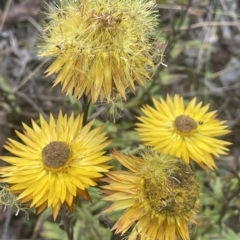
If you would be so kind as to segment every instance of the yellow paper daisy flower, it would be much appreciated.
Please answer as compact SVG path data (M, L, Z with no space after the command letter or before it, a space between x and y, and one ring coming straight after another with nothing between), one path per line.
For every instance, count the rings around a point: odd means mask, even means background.
M206 165L211 168L216 168L213 156L219 157L219 154L227 154L228 150L226 147L232 143L214 138L231 132L225 128L227 128L226 121L220 121L216 119L216 111L207 112L209 108L209 104L202 107L202 101L196 105L196 98L192 99L185 109L183 98L176 94L173 100L168 94L166 101L160 98L160 102L154 99L153 100L155 108L153 108L147 105L142 108L143 113L147 116L138 117L141 123L137 123L137 131L139 131L141 139L145 145L153 147L156 151L167 153L179 157L189 164L190 158L202 166Z
M62 91L67 94L73 91L74 97L79 98L85 93L92 102L107 100L119 93L126 100L126 88L135 91L134 82L136 81L143 86L143 79L150 79L148 71L153 67L153 52L151 55L151 45L149 42L150 34L157 24L156 15L153 14L153 9L150 3L146 0L114 0L110 1L102 0L78 0L74 1L62 0L59 6L50 6L47 16L47 22L44 28L44 32L42 44L40 44L39 55L53 58L53 63L47 68L48 76L57 72L57 78L55 79L54 86L59 83L62 85Z
M116 234L120 233L126 237L123 239L133 240L137 239L146 240L176 240L180 238L184 240L190 240L189 234L188 223L195 223L194 216L198 209L199 191L199 186L189 165L183 161L176 157L155 152L151 150L148 150L143 153L142 158L131 155L127 156L121 153L113 152L113 156L124 166L131 171L113 171L105 174L108 176L102 180L109 184L102 186L104 195L107 195L104 200L115 202L103 212L109 212L126 209L124 213L112 228ZM129 235L125 233L131 228Z
M104 155L103 149L110 143L106 140L105 133L100 133L102 126L90 131L93 121L89 122L86 126L83 126L83 114L78 116L74 119L73 112L69 118L60 111L56 121L51 114L48 124L40 114L40 127L36 122L32 120L32 129L23 123L24 130L24 135L17 131L16 132L18 136L23 142L23 144L10 138L4 147L16 156L1 156L0 158L4 161L12 165L0 168L0 175L4 178L0 180L7 183L12 191L19 194L18 198L23 202L29 202L31 207L36 207L39 213L47 207L52 207L54 220L56 218L62 204L66 203L71 211L77 194L90 201L91 199L87 191L88 186L96 186L96 180L102 176L101 172L107 172L110 167L104 164L112 158Z

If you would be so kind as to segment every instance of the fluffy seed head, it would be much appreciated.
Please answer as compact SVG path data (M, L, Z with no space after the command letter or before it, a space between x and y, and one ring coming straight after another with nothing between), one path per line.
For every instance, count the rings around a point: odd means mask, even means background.
M81 0L72 1L66 0L62 0L59 6L50 6L47 15L47 22L44 27L43 40L39 47L39 55L42 56L52 57L53 61L47 70L48 75L58 73L53 86L59 83L62 85L62 91L67 94L73 91L74 97L79 98L85 93L92 102L109 100L117 94L120 94L122 98L126 99L126 89L135 90L134 81L143 85L143 79L150 79L149 71L153 66L153 53L151 53L150 35L157 25L156 14L154 16L153 5L145 0Z
M140 158L132 155L128 156L117 152L113 152L113 156L129 171L113 171L106 174L108 178L102 179L109 184L102 186L104 195L106 195L105 200L115 202L104 211L111 212L117 210L126 209L123 214L111 229L123 235L131 228L129 235L126 239L131 240L139 239L150 240L164 240L168 239L175 240L179 239L186 240L190 240L189 234L188 223L195 223L194 215L198 211L200 190L199 185L189 165L177 157L166 154L158 153L151 150L145 150Z

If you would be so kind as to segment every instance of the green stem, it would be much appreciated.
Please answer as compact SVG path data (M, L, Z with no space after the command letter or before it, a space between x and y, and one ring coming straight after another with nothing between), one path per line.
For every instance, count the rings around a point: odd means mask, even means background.
M84 127L87 123L88 117L88 113L90 105L90 101L88 100L86 95L83 95L83 101L82 110L84 114L83 121L83 125Z
M66 206L67 205L63 204L60 211L61 211L61 215L62 221L64 228L64 229L66 232L68 239L69 240L73 240L73 229L71 221L67 216L66 214L67 212Z

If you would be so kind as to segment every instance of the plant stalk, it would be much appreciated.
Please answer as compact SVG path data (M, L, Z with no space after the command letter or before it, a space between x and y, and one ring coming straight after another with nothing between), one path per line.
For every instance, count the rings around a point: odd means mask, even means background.
M72 221L68 218L66 214L67 214L67 209L65 204L63 204L60 211L61 211L61 216L64 229L66 232L68 239L69 240L73 240L73 230Z

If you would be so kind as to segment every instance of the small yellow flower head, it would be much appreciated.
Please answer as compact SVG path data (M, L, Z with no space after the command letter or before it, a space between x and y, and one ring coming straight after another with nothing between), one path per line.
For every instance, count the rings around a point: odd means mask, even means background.
M30 207L36 207L39 213L48 207L52 207L54 220L56 218L62 204L65 202L71 211L77 195L81 196L90 201L91 199L86 189L90 186L95 186L98 178L102 177L101 172L106 172L110 167L104 164L112 157L102 155L106 152L102 150L110 143L106 140L105 133L100 133L101 127L91 130L90 129L94 121L92 121L83 127L83 115L79 115L74 119L73 113L69 118L60 112L56 121L51 114L48 124L40 114L40 126L34 121L32 121L32 129L23 123L25 131L23 135L16 130L18 136L25 144L20 143L12 139L9 139L5 148L16 156L1 156L0 158L6 162L13 165L0 168L1 181L7 183L13 192L19 194L17 199L29 203Z
M190 158L202 166L207 166L211 168L216 168L213 156L219 157L219 154L227 154L228 150L226 147L232 143L217 139L215 137L224 135L230 132L227 128L225 121L220 121L216 119L216 111L208 112L209 106L210 105L202 106L202 101L196 105L196 98L192 99L185 109L183 98L176 94L173 99L167 94L167 100L160 99L160 101L153 99L155 109L147 105L141 109L146 116L137 117L141 123L137 123L137 131L139 131L141 139L145 145L153 147L156 151L162 152L176 156L189 163Z
M135 90L134 83L136 81L143 86L143 79L150 79L148 71L153 67L152 53L150 53L151 45L149 42L150 34L157 25L156 17L153 13L153 5L146 0L114 0L110 1L102 0L78 0L74 1L62 0L59 6L51 6L47 18L47 22L44 28L43 42L40 47L39 54L41 56L53 57L53 63L47 68L48 75L58 73L53 86L61 82L62 87L62 91L68 94L73 91L74 97L79 98L85 93L91 101L95 103L98 99L102 102L106 98L108 102L116 94L120 94L126 100L126 88L130 88L131 92Z
M103 212L110 212L118 210L127 209L113 227L112 230L117 230L114 232L123 234L133 226L131 233L126 239L131 240L139 239L150 240L178 240L176 239L190 240L189 234L188 223L195 223L194 216L198 209L200 192L198 183L189 165L180 159L176 157L155 152L151 150L147 150L142 154L142 158L137 157L132 155L128 156L114 151L113 155L118 161L130 171L113 171L106 174L108 178L102 179L109 184L102 186L104 195L107 195L104 200L115 202Z
M121 118L121 113L127 110L124 108L123 100L119 94L114 97L108 102L105 102L101 103L101 107L100 110L105 119L109 120L110 121L115 123L117 119Z

